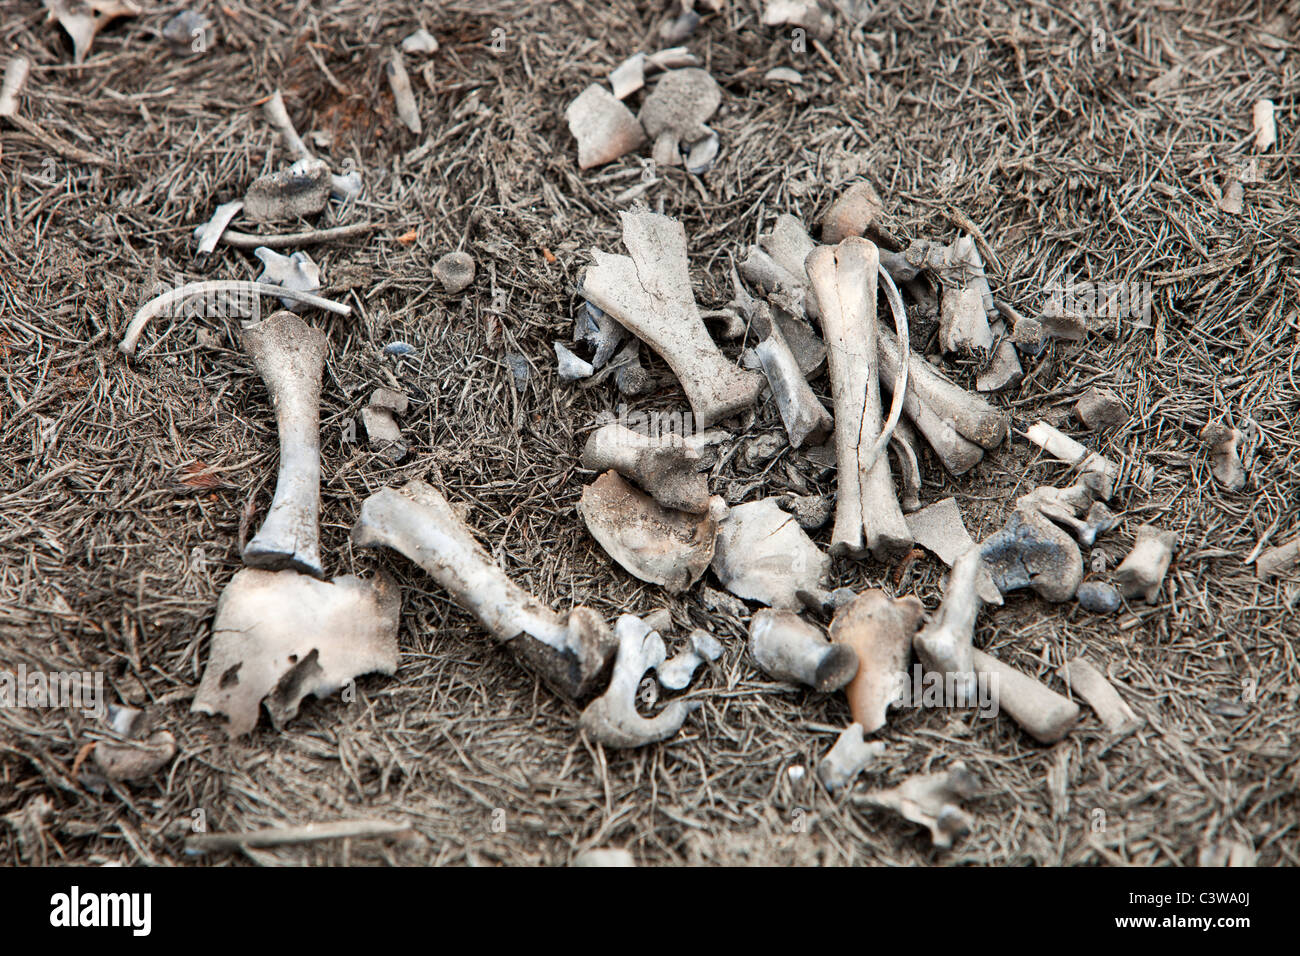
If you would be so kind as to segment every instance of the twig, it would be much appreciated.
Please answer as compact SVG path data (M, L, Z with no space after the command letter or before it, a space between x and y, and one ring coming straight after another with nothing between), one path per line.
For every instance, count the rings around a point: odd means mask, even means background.
M198 854L216 851L294 845L334 839L361 838L391 838L415 832L409 826L376 819L362 819L324 823L315 823L294 827L273 828L243 833L219 833L195 835L186 839L186 853Z

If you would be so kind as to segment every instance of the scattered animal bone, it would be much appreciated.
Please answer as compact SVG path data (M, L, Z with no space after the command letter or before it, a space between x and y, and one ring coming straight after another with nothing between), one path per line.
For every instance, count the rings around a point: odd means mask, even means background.
M31 65L30 59L22 55L13 55L8 58L0 91L0 117L9 117L17 114L19 105L19 97L28 77Z
M945 687L951 681L955 693L969 702L975 700L975 668L973 664L973 638L976 621L982 604L977 585L982 563L980 548L972 547L954 562L942 603L934 619L913 637L913 645L927 673L937 673L945 676Z
M244 196L244 214L257 221L268 222L301 218L316 214L325 208L330 196L332 182L328 166L323 160L312 158L298 160L288 169L258 178L249 187Z
M1039 421L1032 425L1023 436L1056 458L1079 467L1082 472L1099 475L1103 480L1097 487L1100 496L1107 500L1112 496L1119 471L1117 465L1098 454L1089 452L1087 448L1044 421Z
M978 392L999 392L1020 382L1024 376L1023 369L1019 361L1015 344L1007 337L1005 323L1000 319L990 325L991 332L996 341L986 366L977 373L976 386Z
M557 359L557 369L559 376L562 380L569 381L584 379L594 374L595 370L591 363L586 362L557 340L553 345Z
M508 647L523 663L564 696L577 700L590 694L615 650L616 640L599 616L585 607L575 606L565 620L511 581L478 544L460 517L434 488L414 479L400 489L385 489L367 498L352 532L352 543L359 548L388 547L415 562L443 586L456 604L474 615L494 639Z
M750 621L749 653L764 673L777 680L804 685L821 692L830 692L841 689L853 679L860 667L856 652L847 644L830 642L817 627L805 621L792 611L763 608L756 612Z
M917 511L921 506L920 500L921 480L918 440L911 426L907 421L900 419L890 439L890 447L894 451L902 487L900 502L903 512L908 513Z
M817 310L815 297L811 295L804 271L800 269L798 273L793 273L780 266L769 253L759 246L751 246L744 261L740 265L740 273L748 280L767 293L787 297L793 310L812 316Z
M1081 607L1093 613L1104 614L1111 614L1119 609L1121 602L1121 596L1118 590L1111 585L1104 582L1086 581L1079 585L1076 594L1076 599Z
M1242 842L1234 840L1219 840L1202 847L1198 855L1198 867L1256 867L1257 857L1253 848Z
M1274 103L1267 99L1261 99L1254 104L1252 118L1255 135L1255 147L1257 151L1262 152L1266 151L1276 143L1276 124L1274 115L1275 111Z
M282 286L296 291L315 292L321 288L321 274L319 268L307 253L301 251L285 256L266 247L257 247L253 254L263 263L263 269L255 281L266 284ZM282 303L292 311L300 312L306 308L304 303L283 297Z
M1239 444L1244 437L1240 430L1220 424L1208 424L1200 433L1199 437L1210 449L1211 471L1216 480L1229 491L1239 491L1245 486L1246 476L1238 451Z
M975 543L966 528L955 498L950 497L934 503L907 516L908 527L916 544L932 552L951 568L960 557L974 547ZM1003 603L1002 595L987 568L981 565L977 578L976 586L979 596L984 603L998 605Z
M404 414L409 406L409 399L404 395L389 389L380 387L375 389L367 406L362 409L361 417L371 448L382 451L389 460L397 463L404 459L409 450L394 416Z
M576 856L571 865L575 867L635 867L636 863L631 853L625 849L615 848L603 848L586 850Z
M711 634L701 629L695 629L690 636L690 646L667 660L656 669L659 682L664 688L671 690L683 690L688 686L696 670L704 663L718 660L722 655L723 647Z
M1084 699L1093 709L1109 732L1113 734L1122 734L1142 725L1143 721L1132 710L1102 673L1088 659L1079 656L1058 667L1057 673L1068 687Z
M1269 549L1258 555L1255 561L1256 572L1258 579L1265 580L1283 573L1300 562L1300 536L1289 542Z
M685 166L688 172L695 175L701 175L713 166L719 153L720 147L720 139L716 133L711 133L706 137L698 141L691 146L685 160Z
M647 212L622 212L624 243L631 255L619 256L593 250L595 265L587 270L580 293L656 350L672 368L686 393L698 425L705 428L753 404L765 380L759 375L739 370L725 359L706 331L691 290L684 228L677 220Z
M626 337L627 333L617 321L589 302L585 303L575 323L575 341L584 342L594 347L594 355L590 364L597 370L606 364Z
M293 233L261 235L248 234L227 228L221 235L219 241L236 248L252 249L261 246L277 249L325 243L340 239L352 238L375 230L378 226L371 222L361 222L348 225ZM196 237L201 236L201 230L206 227L199 227L195 232Z
M221 293L233 295L272 295L290 298L336 314L349 315L352 307L311 294L251 281L235 280L211 280L188 284L160 295L146 303L137 311L119 344L119 350L130 359L134 354L139 340L148 322L171 307L194 297L215 295Z
M857 777L865 768L879 759L887 748L883 741L864 742L862 724L854 723L841 732L832 748L818 764L818 777L829 792L834 796L844 789L852 786Z
M934 847L949 849L954 842L969 833L973 826L972 818L961 808L960 803L976 794L979 783L963 762L956 762L945 772L909 776L900 786L881 791L874 791L855 798L855 802L863 805L891 810L913 823L922 825L929 829Z
M277 570L289 568L323 578L318 536L320 460L319 409L321 375L329 346L326 334L308 326L292 312L282 311L241 332L242 342L269 391L276 414L280 448L280 461L274 498L260 531L244 546L243 561L251 567Z
M204 225L197 228L195 234L198 240L197 257L204 258L213 252L230 222L243 208L244 204L242 200L237 200L218 206L210 220Z
M1240 181L1234 180L1227 185L1217 203L1220 210L1231 215L1240 215L1244 208L1244 186Z
M127 740L122 742L102 740L95 744L91 757L96 767L106 779L118 781L132 781L146 779L168 764L176 756L177 748L174 736L166 730L157 730L144 739Z
M170 44L179 49L187 49L193 52L204 52L212 46L214 24L201 12L186 9L179 12L166 23L162 30L163 37Z
M420 28L406 37L401 44L401 52L416 54L431 54L439 50L439 45L435 37L424 28Z
M795 359L799 369L805 378L810 380L824 367L827 349L824 343L807 322L786 314L783 310L755 306L751 327L760 335L767 336L772 318Z
M1155 602L1165 575L1170 564L1177 541L1177 537L1174 531L1163 531L1154 525L1144 524L1137 531L1133 549L1116 570L1115 575L1124 598L1131 598L1141 594L1148 604Z
M851 236L863 236L883 210L883 203L872 184L866 181L859 181L841 193L826 210L819 221L821 230L821 242L826 245L834 245Z
M1105 485L1096 475L1086 474L1074 485L1064 489L1041 485L1017 500L1016 509L1033 510L1071 529L1082 547L1091 548L1099 535L1114 528L1120 520L1104 503L1093 499L1093 489Z
M446 292L454 295L462 291L472 283L475 275L475 261L471 255L462 251L449 253L441 257L433 267L433 273Z
M719 580L728 591L742 598L754 600L775 608L796 608L801 606L796 593L801 590L816 591L822 589L830 567L830 558L820 550L800 527L795 518L780 509L775 498L766 498L734 507L720 523L712 567Z
M817 399L784 337L779 322L768 319L768 336L754 348L766 376L792 446L798 448L809 442L819 444L825 440L833 426L831 416Z
M875 245L866 240L851 237L835 247L819 247L808 256L807 269L820 306L822 327L826 337L834 407L835 441L839 474L836 515L831 552L860 558L868 549L882 561L907 550L913 544L894 491L887 455L879 453L882 431L879 381L875 366L880 364L875 339L877 331L875 313L878 256Z
M699 450L678 435L669 433L653 438L631 430L617 422L612 422L593 432L585 446L582 457L583 466L598 471L612 469L635 482L648 492L664 507L698 515L709 511L709 496L706 476L699 471L701 456Z
M653 144L652 156L657 166L680 166L682 149L711 136L713 132L705 123L721 104L721 89L707 70L695 68L666 71L643 102L638 120Z
M996 679L996 696L999 708L1010 716L1027 732L1041 743L1050 744L1061 740L1079 719L1079 706L1050 689L1040 682L1005 664L993 656L977 649L973 651L974 665L980 674L991 675L990 680Z
M369 582L350 575L327 582L292 571L276 572L247 568L237 572L218 599L209 658L192 707L193 712L226 715L231 738L251 732L257 721L259 704L264 703L277 727L296 715L300 702L309 694L325 697L357 676L374 672L393 674L396 668L400 594L397 585L382 573Z
M869 589L836 610L829 631L831 641L853 647L859 662L857 673L845 689L853 719L863 732L872 733L885 726L888 708L898 699L902 679L910 659L913 639L924 615L924 607L915 596L892 599L881 590Z
M422 131L422 123L409 78L400 49L390 48L388 58L385 64L385 71L393 97L398 117L411 133L419 137Z
M1028 587L1047 600L1058 603L1073 597L1082 579L1083 570L1082 555L1074 539L1040 512L1031 508L1017 508L1004 528L985 539L979 549L997 588L1004 594L1013 590Z
M587 706L580 716L579 725L592 740L612 748L629 749L662 741L676 734L688 716L700 706L698 702L672 701L655 718L644 718L636 710L638 690L643 676L650 670L656 670L665 663L666 649L659 634L634 615L624 614L614 624L618 644L611 678L607 690Z
M565 114L571 133L577 141L579 167L584 170L610 162L640 147L646 140L645 131L627 106L598 84L591 84L568 107Z
M663 586L671 592L679 592L693 585L708 567L714 556L718 526L711 514L693 515L665 508L610 470L584 488L578 509L591 535L618 564L639 579Z
M281 135L287 147L297 160L312 159L313 155L297 132L289 116L281 91L277 89L263 104L263 111L269 122Z
M125 16L135 16L141 13L141 8L129 0L44 0L44 4L49 12L47 19L56 19L71 38L74 48L74 63L79 65L83 63L97 34L115 19Z
M939 336L940 345L945 352L970 354L979 351L990 351L994 341L979 289L950 287L944 290L941 306Z
M763 16L763 24L769 26L791 26L805 29L816 38L822 40L828 39L834 30L834 22L830 14L820 6L817 0L767 0Z
M616 386L620 394L630 397L636 397L645 394L654 388L654 381L649 372L641 365L639 355L640 341L633 337L620 351L614 360Z
M1114 392L1104 388L1092 387L1087 390L1074 405L1075 414L1087 428L1097 431L1107 430L1117 427L1125 422L1129 415L1128 410L1121 399Z
M670 70L686 67L698 66L700 61L684 47L677 46L648 55L639 52L627 58L607 77L617 99L622 100L644 86L646 74L655 70Z

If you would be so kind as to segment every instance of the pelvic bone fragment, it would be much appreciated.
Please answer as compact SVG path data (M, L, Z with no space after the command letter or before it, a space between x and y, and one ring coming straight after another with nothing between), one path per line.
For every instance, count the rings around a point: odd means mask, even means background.
M830 565L830 558L817 547L799 525L795 517L781 510L775 497L735 506L720 523L712 567L720 582L733 594L777 608L793 609L801 606L797 593L801 590L812 592L822 590Z
M1170 563L1178 539L1174 531L1161 531L1157 526L1146 524L1138 528L1133 549L1116 570L1115 576L1124 597L1129 598L1142 595L1147 603L1154 603Z
M680 436L671 432L653 438L632 430L617 422L612 422L593 432L586 443L582 457L583 466L598 471L612 469L633 480L665 507L693 514L703 514L709 510L709 497L706 476L698 470L702 459L699 450Z
M1002 593L1028 587L1050 602L1063 602L1074 596L1083 575L1082 555L1077 544L1068 534L1037 510L1030 508L1017 508L1004 528L985 539L980 549L994 582Z
M973 636L976 622L982 603L978 593L977 584L982 565L980 549L973 547L956 560L951 571L943 601L933 620L913 638L913 644L927 672L934 672L950 677L956 692L966 700L975 700L975 668L973 662Z
M418 564L446 589L454 602L475 616L494 639L510 648L516 656L562 695L575 699L589 695L615 650L615 640L603 621L591 610L577 605L564 619L512 582L482 549L442 495L424 482L410 481L402 489L384 489L365 500L351 537L357 548L388 547Z
M807 443L820 444L830 432L832 425L831 417L813 392L788 344L777 321L770 319L768 336L755 349L793 447L799 448Z
M324 333L310 327L291 312L283 311L241 332L243 343L270 394L276 414L280 448L280 459L275 496L260 531L244 546L243 561L251 567L276 570L292 568L321 578L324 573L320 558L318 536L320 461L319 420L320 382L329 343Z
M677 700L670 703L654 718L643 718L636 710L638 688L646 672L664 665L666 651L662 637L637 616L624 614L616 621L615 628L618 644L612 676L607 691L587 706L579 720L580 726L592 740L613 748L636 748L667 739L677 733L685 720L700 704Z
M767 675L778 680L805 685L823 692L830 692L844 687L858 671L859 663L854 649L846 644L830 643L818 628L805 621L792 611L761 609L751 618L749 649L754 660Z
M858 775L884 753L886 746L883 741L863 742L864 729L860 724L854 723L841 732L834 745L817 765L818 778L833 796L847 787L851 787Z
M913 637L924 615L923 605L914 595L893 600L881 590L868 590L836 610L829 630L831 641L854 648L859 662L856 675L846 688L851 713L861 732L872 733L885 726L888 708L899 698L900 679L905 675L911 655Z
M228 716L228 732L233 738L251 731L257 722L259 704L263 701L277 726L296 715L300 701L309 694L324 697L357 676L373 672L392 674L396 668L400 596L398 586L383 574L369 581L349 575L326 582L288 570L277 572L243 568L231 579L218 601L209 658L191 709L195 712Z
M1090 661L1080 656L1069 661L1058 668L1057 673L1069 688L1087 701L1109 732L1116 734L1124 733L1137 727L1143 723L1106 678Z
M925 826L929 829L934 847L950 848L955 840L969 833L974 823L960 805L961 800L972 798L977 791L978 781L962 762L957 762L946 772L909 776L901 785L887 790L870 792L854 799L859 804L891 810L911 822Z
M764 383L760 375L742 371L726 360L708 335L691 291L684 229L678 221L648 212L622 213L624 243L631 255L619 256L592 250L597 263L586 271L581 294L654 348L667 362L681 382L700 427L707 427L753 404Z
M996 679L996 696L1000 709L1008 714L1028 733L1042 743L1054 743L1062 738L1077 721L1079 716L1079 707L1061 695L1054 692L1038 681L1003 663L995 657L976 649L973 653L975 667L978 672Z

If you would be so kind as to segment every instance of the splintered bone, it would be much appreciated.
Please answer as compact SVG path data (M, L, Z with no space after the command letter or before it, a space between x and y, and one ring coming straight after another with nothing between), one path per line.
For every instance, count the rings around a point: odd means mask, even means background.
M976 389L980 392L999 392L1016 384L1023 380L1024 372L1019 360L1015 345L1007 335L1006 325L1000 318L990 323L990 330L995 340L995 345L989 354L987 364L977 372Z
M710 514L694 515L666 508L610 470L583 489L578 510L592 536L619 565L639 579L663 586L671 592L682 591L695 583L708 567L714 556L718 524Z
M1080 713L1079 706L1036 680L1005 664L991 655L977 649L973 653L974 664L978 672L986 677L994 689L998 708L1008 714L1023 729L1040 742L1048 744L1058 742L1077 722Z
M579 725L591 739L608 747L624 749L635 748L664 740L676 734L688 716L700 706L698 702L672 701L655 718L644 718L636 710L638 691L643 675L664 665L667 651L661 636L637 616L626 614L619 617L614 629L618 645L608 689L586 707L579 718Z
M659 352L677 376L689 400L697 423L705 428L753 404L764 384L763 376L739 370L723 356L709 336L698 311L691 288L684 229L677 220L647 212L622 212L624 243L631 255L621 256L593 250L595 262L585 273L581 294Z
M1220 424L1209 424L1200 433L1199 438L1210 448L1211 471L1215 479L1229 491L1239 491L1245 486L1246 476L1238 451L1239 445L1244 436L1240 430Z
M1060 603L1073 597L1082 579L1083 570L1082 555L1076 541L1039 511L1031 508L1016 508L1004 528L985 539L979 549L997 588L1004 594L1027 586L1047 600Z
M230 222L243 208L244 204L242 200L237 200L218 206L209 221L205 224L196 228L195 236L198 240L198 246L196 254L199 258L204 258L213 252Z
M250 732L257 722L259 704L264 703L277 727L293 717L307 694L325 697L359 675L374 672L394 674L398 657L397 634L400 605L399 587L384 574L367 581L348 575L328 582L287 570L278 572L246 568L236 573L218 600L208 661L192 706L193 712L225 715L229 720L227 731L233 738Z
M944 291L941 303L939 335L939 342L945 352L970 354L979 351L991 350L994 340L979 290L972 288L947 287Z
M760 602L774 608L797 608L801 606L797 593L801 590L812 592L822 590L832 562L810 539L793 516L781 510L775 498L766 498L731 508L725 519L720 522L712 567L719 580L727 590L739 597Z
M973 826L972 818L959 806L961 802L974 796L978 789L978 780L959 760L946 772L916 775L907 778L897 787L856 796L853 801L860 805L891 810L910 822L929 828L933 845L944 849L951 848L954 842L969 833Z
M0 91L0 117L8 117L17 114L21 92L29 74L32 60L22 55L13 55L8 58Z
M579 167L583 170L608 163L640 147L646 141L645 131L627 106L598 84L591 84L567 107L565 114L571 133L577 142Z
M1275 104L1269 99L1261 99L1254 104L1252 115L1252 121L1255 134L1255 147L1257 151L1264 152L1271 148L1276 142Z
M834 245L851 236L863 236L882 211L883 203L872 184L866 181L861 181L852 185L838 196L825 211L819 221L821 229L820 238L823 244Z
M697 68L668 70L658 81L643 103L638 120L653 144L652 156L656 165L667 166L681 165L681 149L711 136L713 132L705 123L719 107L722 97L721 89L708 71Z
M320 468L319 409L321 377L329 347L326 334L308 326L292 312L282 311L240 332L243 344L268 389L276 415L280 449L280 461L274 498L261 528L244 548L243 561L251 567L276 570L290 568L319 577L324 575L319 552Z
M1082 472L1099 475L1105 480L1097 487L1101 497L1108 500L1112 495L1119 472L1117 465L1098 454L1089 452L1087 448L1044 421L1038 421L1023 434L1026 438L1056 458L1078 467Z
M851 787L858 776L865 768L879 759L887 748L883 741L864 742L862 724L854 723L841 732L834 745L818 764L817 771L819 778L830 794L835 795L847 787Z
M739 266L741 275L767 293L786 296L793 310L807 314L810 308L816 311L815 300L810 291L802 269L797 275L779 265L764 249L756 245L749 248L746 258Z
M1155 602L1165 575L1171 562L1172 554L1177 542L1177 534L1172 531L1163 531L1154 525L1144 524L1137 531L1133 549L1116 570L1115 576L1124 597L1130 598L1142 595L1148 604Z
M248 188L244 197L244 214L253 220L267 222L295 219L314 215L324 209L330 197L332 181L328 166L322 159L306 158L297 161L287 169L258 178Z
M683 690L688 686L697 669L706 662L716 661L722 655L723 647L711 634L701 629L695 629L690 636L690 645L656 668L659 682L664 688L671 690Z
M366 498L352 533L352 543L359 548L389 547L418 564L444 588L455 603L475 616L494 639L508 647L520 661L562 695L575 700L589 695L614 652L616 641L604 622L592 610L576 605L564 619L511 581L480 546L443 496L426 483L414 479L400 489L385 489Z
M315 292L321 288L321 274L319 268L307 253L299 251L287 257L266 247L257 247L253 253L264 265L256 280L261 283L280 286L300 292ZM282 302L291 311L299 312L306 308L304 303L283 297Z
M831 417L813 392L788 344L777 321L771 320L769 312L768 336L754 348L771 389L773 397L793 447L799 448L808 443L820 444L830 432L832 425Z
M871 588L836 610L829 631L831 641L854 648L859 663L856 675L845 689L853 719L863 732L872 733L886 725L888 708L897 700L911 654L913 639L924 615L923 604L914 596L892 599L882 591Z
M74 63L79 64L83 63L98 33L114 20L124 16L137 16L143 9L129 0L43 0L48 12L48 19L56 19L71 38L74 48Z
M1143 721L1133 711L1098 668L1081 655L1058 667L1057 673L1068 687L1084 699L1092 708L1109 732L1116 734L1122 734L1142 725Z
M978 592L978 581L982 565L980 549L973 546L954 562L940 608L929 624L914 635L913 645L927 673L937 673L945 677L945 687L951 682L955 692L969 702L975 699L975 668L973 662L973 634L982 602Z
M763 24L769 26L784 26L799 27L805 29L817 39L827 40L835 29L832 15L822 8L817 0L767 0L763 16Z
M588 439L582 455L583 466L598 471L612 469L635 482L664 507L698 515L709 510L709 496L706 476L699 471L701 456L699 450L673 432L653 438L627 428L618 422L611 422L592 433Z
M393 97L398 117L411 133L419 136L422 131L422 123L409 78L401 52L396 48L389 48L385 71Z
M957 559L974 547L975 543L966 528L959 508L955 499L950 497L934 503L907 516L908 526L916 544L934 553L949 567L953 567ZM981 566L977 579L977 590L984 603L1001 606L1003 599L987 568Z
M853 647L830 642L817 627L788 610L773 610L764 608L756 612L751 619L749 646L751 656L765 674L777 680L808 686L822 692L830 692L843 688L859 670L859 662Z

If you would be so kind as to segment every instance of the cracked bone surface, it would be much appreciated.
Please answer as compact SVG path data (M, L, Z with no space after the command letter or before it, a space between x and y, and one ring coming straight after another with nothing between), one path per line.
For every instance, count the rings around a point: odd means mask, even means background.
M1240 491L1245 485L1246 477L1238 451L1239 445L1244 436L1240 430L1219 424L1209 424L1200 432L1199 437L1210 448L1211 471L1215 479L1229 491Z
M321 378L329 346L326 334L310 327L290 311L281 311L241 332L242 341L269 392L276 415L280 450L276 488L272 503L259 531L244 547L243 562L251 567L279 570L289 567L321 578L324 574L319 551L320 463L319 408Z
M666 508L610 470L585 487L577 508L592 536L619 565L639 579L664 586L669 592L679 592L693 585L703 574L714 557L718 525L711 514L695 515Z
M659 683L665 688L671 690L683 690L688 686L696 671L702 664L718 660L724 651L721 643L708 632L702 629L696 629L690 633L690 645L656 668Z
M950 497L934 503L907 516L908 525L916 543L937 555L948 567L952 567L956 560L976 545L966 528L955 499ZM1003 599L987 568L981 566L977 579L977 590L982 600L987 604L1002 605Z
M520 660L559 693L574 700L589 695L615 650L615 639L601 618L589 609L577 605L563 618L510 580L472 536L468 528L441 494L426 483L414 479L400 489L385 489L366 498L352 533L352 543L359 548L387 547L414 561L445 588L454 602L474 615L494 639L508 647Z
M709 511L709 495L706 476L698 470L701 463L700 450L675 433L669 432L656 437L651 437L632 430L617 422L611 422L598 429L589 436L582 454L582 466L598 471L612 469L635 482L664 507L698 515Z
M1096 713L1109 732L1119 734L1141 726L1143 722L1123 699L1101 671L1085 658L1080 656L1069 661L1057 668L1057 673L1069 688L1083 698Z
M777 498L766 498L731 508L725 518L720 521L712 566L714 573L726 589L739 597L760 602L776 608L794 609L803 606L798 597L798 591L818 592L822 589L830 569L831 558L821 551L803 530L795 517L780 509Z
M793 611L762 609L753 614L750 625L749 650L754 660L767 675L778 680L807 686L822 692L830 692L843 688L858 672L859 662L853 647L842 643L833 643L814 625L804 620Z
M836 610L829 631L831 641L854 648L859 662L857 673L845 689L853 719L863 732L872 733L885 726L888 708L897 700L911 654L913 639L924 615L923 604L914 596L892 599L881 590L869 589Z
M392 580L381 574L368 581L349 575L326 582L289 570L276 572L245 568L235 574L218 599L209 658L191 709L198 713L223 714L229 719L228 732L234 738L254 729L262 702L278 726L296 715L300 703L309 693L323 698L359 675L375 672L394 674L398 653L397 635L401 592Z
M612 748L626 749L639 747L664 740L676 734L690 713L699 707L698 702L672 701L654 718L643 717L636 709L638 690L643 676L650 670L656 670L665 663L666 649L661 636L637 616L626 614L619 617L614 628L618 645L608 689L586 707L579 718L579 725L592 740Z
M1115 571L1115 578L1124 597L1129 598L1141 595L1148 604L1155 602L1172 558L1178 535L1172 531L1163 531L1152 524L1143 524L1136 532L1135 543L1129 554Z
M989 536L980 546L981 553L995 584L1002 593L1028 587L1047 600L1058 603L1072 598L1082 580L1083 570L1082 556L1076 540L1039 511L1031 508L1017 508L1003 529Z
M698 310L690 284L685 232L679 221L649 212L622 212L624 243L631 255L621 256L593 250L594 262L585 275L580 293L657 351L673 370L686 393L699 426L705 428L752 405L764 384L763 376L741 370L725 358L709 336Z
M1096 487L1100 496L1107 500L1112 496L1119 471L1117 465L1100 455L1089 451L1086 447L1044 421L1040 421L1033 424L1024 434L1027 439L1058 459L1077 466L1082 472L1098 475L1104 480Z
M929 828L934 847L950 848L956 840L969 833L973 825L972 819L960 806L961 802L974 796L978 789L978 781L962 762L956 762L947 772L913 775L897 787L868 793L854 798L857 804L891 810L909 821Z
M1023 729L1040 742L1049 744L1059 741L1076 723L1080 714L1079 706L1038 681L1007 665L991 655L976 649L973 655L976 669L992 686L999 709L1007 713Z
M909 549L913 543L894 490L887 454L876 447L883 426L877 366L880 362L876 346L876 293L878 254L875 245L865 239L849 238L834 247L817 247L807 258L807 268L820 308L832 388L838 475L835 521L830 552L858 557L870 550L877 559L885 560Z
M814 394L784 336L780 324L769 316L767 337L754 348L767 380L792 446L797 449L807 443L820 444L831 431L832 418Z
M841 732L833 746L818 764L817 771L819 778L828 791L833 795L852 785L862 771L881 757L886 749L885 743L881 741L864 742L862 724L854 723Z
M933 618L913 639L913 645L927 673L937 673L945 676L945 687L950 682L956 692L970 702L975 700L975 667L973 661L973 634L982 602L978 592L978 582L982 564L980 548L972 547L956 560L950 573L941 606Z

